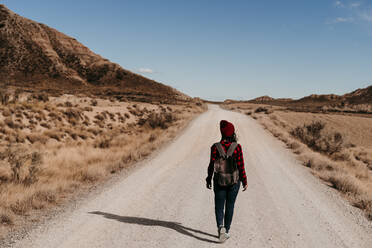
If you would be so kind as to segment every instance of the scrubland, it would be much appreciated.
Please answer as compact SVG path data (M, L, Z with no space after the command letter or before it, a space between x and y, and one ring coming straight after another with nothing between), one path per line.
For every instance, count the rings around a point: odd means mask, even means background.
M130 102L108 97L106 99L83 96L65 95L54 97L43 94L18 93L13 95L9 94L2 94L0 108L0 234L4 234L12 228L20 225L42 210L64 203L81 190L87 189L108 178L113 174L125 168L130 168L135 162L144 158L173 138L195 117L206 110L205 104L197 100L172 104Z
M308 167L314 175L323 180L327 185L336 189L354 206L364 210L365 214L368 219L372 220L372 117L368 115L361 116L354 114L335 114L334 112L314 113L304 111L300 112L292 111L283 106L273 106L260 104L244 103L222 104L224 108L240 112L248 115L255 119L261 124L277 138L284 142L289 149L292 149L304 166Z

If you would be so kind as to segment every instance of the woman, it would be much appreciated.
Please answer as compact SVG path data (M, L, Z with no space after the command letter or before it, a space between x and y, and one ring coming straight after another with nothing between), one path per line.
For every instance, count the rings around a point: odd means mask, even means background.
M233 124L223 119L220 123L220 129L222 137L220 142L213 145L212 144L210 162L208 168L208 175L206 179L206 185L208 189L212 189L212 175L213 177L213 186L215 197L215 212L219 238L221 242L223 242L230 237L229 232L234 210L234 205L240 186L241 181L243 185L243 191L247 190L247 180L244 165L243 155L241 145L236 143L237 141L235 131ZM218 178L219 174L216 173L216 167L221 158L221 152L224 159L229 151L231 156L233 162L227 164L231 167L232 163L235 165L238 172L238 178L230 181L234 184L226 186L223 180L222 181ZM233 143L233 145L230 150L235 149L231 151L228 150ZM224 212L224 207L225 209L225 215Z

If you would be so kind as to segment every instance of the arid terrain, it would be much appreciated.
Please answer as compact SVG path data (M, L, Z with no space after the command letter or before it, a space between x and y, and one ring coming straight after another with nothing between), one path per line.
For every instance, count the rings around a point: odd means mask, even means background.
M347 109L343 108L336 111L332 101L325 101L323 96L318 96L317 99L324 99L310 107L299 102L297 106L290 100L280 100L281 104L269 97L263 97L244 102L228 101L221 105L225 108L245 114L254 118L275 136L286 144L288 148L293 150L299 160L306 166L312 169L312 173L322 179L328 185L339 190L350 202L353 206L363 209L367 218L372 220L372 115L367 111L372 105L370 95L371 87L343 95L348 96L358 94L363 101L355 100L357 105L349 104ZM314 99L314 97L305 97L304 99ZM286 105L285 101L292 102ZM361 106L366 107L361 111Z
M63 95L59 97L48 97L44 95L45 101L41 101L28 93L23 93L16 96L12 95L8 103L0 106L0 219L2 235L16 225L22 225L24 221L31 218L29 213L34 212L61 204L80 188L88 188L147 156L162 145L171 139L197 115L205 110L201 102L196 101L177 105L154 104L137 102L120 102L114 99L110 100L69 95Z
M220 139L219 120L228 119L235 125L240 145L242 145L248 180L248 189L244 192L240 191L236 202L233 222L230 233L232 237L224 243L222 247L264 247L289 248L338 247L369 248L372 241L372 223L365 218L361 210L353 207L333 189L324 184L310 173L308 168L300 165L294 154L253 119L246 115L224 110L215 105L210 105L208 111L194 119L183 133L168 146L141 163L137 170L89 198L70 208L62 214L27 233L23 239L18 241L14 240L4 247L75 247L200 247L221 247L217 237L217 229L215 224L213 191L207 189L205 185L211 145Z
M206 110L206 105L200 100L192 98L171 87L131 72L93 52L75 39L45 25L23 17L0 4L0 239L8 233L38 220L38 216L53 208L64 204L78 194L93 187L123 169L129 169L134 163L143 159L176 136L195 117Z

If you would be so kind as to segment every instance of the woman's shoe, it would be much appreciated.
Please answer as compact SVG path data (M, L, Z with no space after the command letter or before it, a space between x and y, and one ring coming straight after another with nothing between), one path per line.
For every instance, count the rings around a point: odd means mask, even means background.
M229 239L230 237L229 233L225 233L225 240Z
M226 234L226 229L224 227L220 227L219 232L219 241L222 243L226 241L227 238L228 240L229 236L227 232ZM227 237L226 235L227 233Z

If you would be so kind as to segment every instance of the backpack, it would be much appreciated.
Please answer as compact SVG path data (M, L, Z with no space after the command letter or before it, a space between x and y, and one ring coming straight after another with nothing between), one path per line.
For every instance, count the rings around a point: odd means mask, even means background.
M220 156L214 163L214 182L221 186L229 186L234 184L238 182L239 178L239 172L237 166L236 160L232 155L238 144L236 142L232 142L227 152L225 152L224 148L223 148L221 143L217 142L219 143L215 143L215 147L216 146Z

